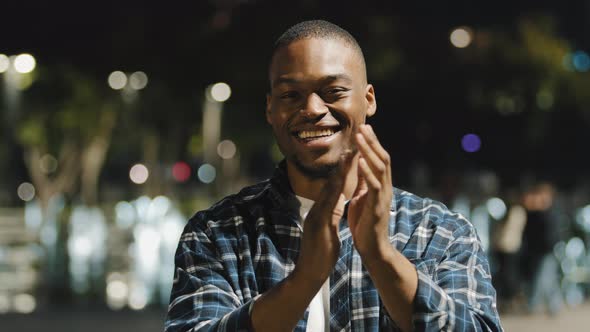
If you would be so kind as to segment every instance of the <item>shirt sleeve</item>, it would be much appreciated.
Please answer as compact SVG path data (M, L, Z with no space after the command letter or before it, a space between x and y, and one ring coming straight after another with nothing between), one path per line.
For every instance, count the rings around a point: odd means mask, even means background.
M481 243L472 225L467 223L456 230L449 245L444 253L443 258L433 269L433 274L417 265L418 282L413 321L415 329L419 331L503 331L496 307L496 294L492 285L488 262L486 256L481 247Z
M182 235L175 256L175 267L174 280L165 325L165 332L196 331L251 331L251 323L249 309L252 301L242 302L232 289L225 276L232 272L226 270L220 257L224 257L224 253L219 250L224 248L216 248L205 232L192 228L190 221ZM233 251L225 254L233 254Z

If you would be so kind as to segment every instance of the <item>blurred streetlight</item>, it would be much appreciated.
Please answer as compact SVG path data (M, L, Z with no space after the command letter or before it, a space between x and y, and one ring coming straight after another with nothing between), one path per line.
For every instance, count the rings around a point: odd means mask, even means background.
M141 71L137 71L137 72L132 73L129 78L129 86L134 90L140 90L146 87L148 83L148 77L145 73Z
M464 151L471 153L479 151L481 147L481 140L479 136L475 134L471 133L470 133L463 136L461 142L462 147Z
M28 182L24 182L18 186L17 191L18 197L22 200L26 202L31 201L35 196L35 190L34 186L30 183Z
M468 46L469 46L472 41L472 34L471 29L470 29L466 27L461 27L453 30L450 35L450 41L452 45L458 48L464 48Z
M191 169L189 165L185 162L179 161L174 164L172 168L172 174L174 179L178 182L185 182L190 178L192 170Z
M205 162L215 165L218 157L217 154L217 147L220 141L221 122L223 107L223 103L228 100L231 95L231 87L226 83L221 82L208 86L205 92L205 97L203 108L203 146Z
M213 85L210 90L210 95L212 99L218 102L224 102L228 100L231 95L231 89L229 85L225 83L221 82Z
M217 149L218 155L223 159L230 159L234 157L236 153L237 149L235 144L233 141L229 140L223 140L218 144Z
M204 164L199 167L199 168L197 172L198 178L201 182L208 184L214 181L216 177L216 170L214 166L209 164Z
M148 82L148 76L144 72L140 71L135 72L131 74L127 74L122 71L113 71L109 76L107 81L110 87L114 90L119 90L123 99L127 104L131 104L137 99L138 95L138 91L143 89L147 86Z
M14 111L18 105L18 91L27 89L32 84L33 80L31 73L36 69L36 59L30 54L24 53L19 55L8 56L4 54L0 54L0 73L4 73L5 87L5 94L7 98L7 107L10 111Z
M32 55L28 54L21 54L17 56L16 56L13 64L15 69L18 73L25 74L32 72L35 69L36 65L36 61L34 57Z
M147 86L148 82L148 77L145 72L139 71L133 73L129 75L121 71L113 71L108 77L108 83L111 88L115 90L121 90L125 89L136 90L142 90Z
M109 75L108 79L108 83L111 88L115 90L120 90L124 88L126 86L127 82L127 76L121 71L114 71Z
M147 167L145 165L141 164L136 164L130 169L129 176L132 182L136 184L142 184L146 182L149 176L149 171Z
M31 54L25 53L23 54L9 56L4 54L0 54L0 73L3 77L4 83L2 87L4 108L3 117L4 128L2 128L3 134L2 140L6 142L9 150L17 145L14 139L14 131L15 129L13 125L19 118L20 102L22 95L21 91L25 90L30 87L33 82L34 75L34 71L36 67L36 60Z

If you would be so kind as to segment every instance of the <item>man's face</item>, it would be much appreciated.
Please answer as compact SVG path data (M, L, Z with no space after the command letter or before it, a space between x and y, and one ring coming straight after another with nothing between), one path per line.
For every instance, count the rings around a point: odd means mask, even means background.
M376 109L376 105L373 87L366 82L365 68L359 54L344 42L332 39L307 38L292 43L276 52L270 67L271 92L267 97L266 119L272 127L278 144L288 163L297 168L303 174L312 178L325 177L338 164L341 154L349 149L355 151L353 136L357 131L360 124L364 123L367 116L373 115Z

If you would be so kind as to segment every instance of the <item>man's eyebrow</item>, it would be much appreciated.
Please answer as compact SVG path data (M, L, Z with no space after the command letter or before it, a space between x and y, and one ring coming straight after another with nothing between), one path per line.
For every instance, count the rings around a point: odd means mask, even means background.
M352 83L353 80L352 79L349 75L345 74L336 74L332 75L328 75L322 78L321 81L323 81L327 83L337 81L343 81L347 83Z
M330 83L336 81L343 81L350 84L353 80L349 75L345 74L334 74L328 75L322 77L317 81L324 83ZM289 77L279 77L273 82L272 86L274 87L281 84L297 84L303 82L300 80L295 78Z
M299 80L294 78L286 77L280 77L273 81L272 86L274 87L281 84L296 84L302 82Z

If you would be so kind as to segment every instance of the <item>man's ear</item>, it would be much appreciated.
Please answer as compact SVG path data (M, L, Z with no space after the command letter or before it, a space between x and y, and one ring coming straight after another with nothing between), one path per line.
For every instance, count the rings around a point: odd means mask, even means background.
M271 107L271 97L270 93L267 93L266 98L266 108L265 112L267 123L268 123L272 125L272 122L270 117Z
M367 110L366 114L368 118L374 115L377 109L376 98L374 88L372 84L368 84L366 89L365 96L367 103Z

